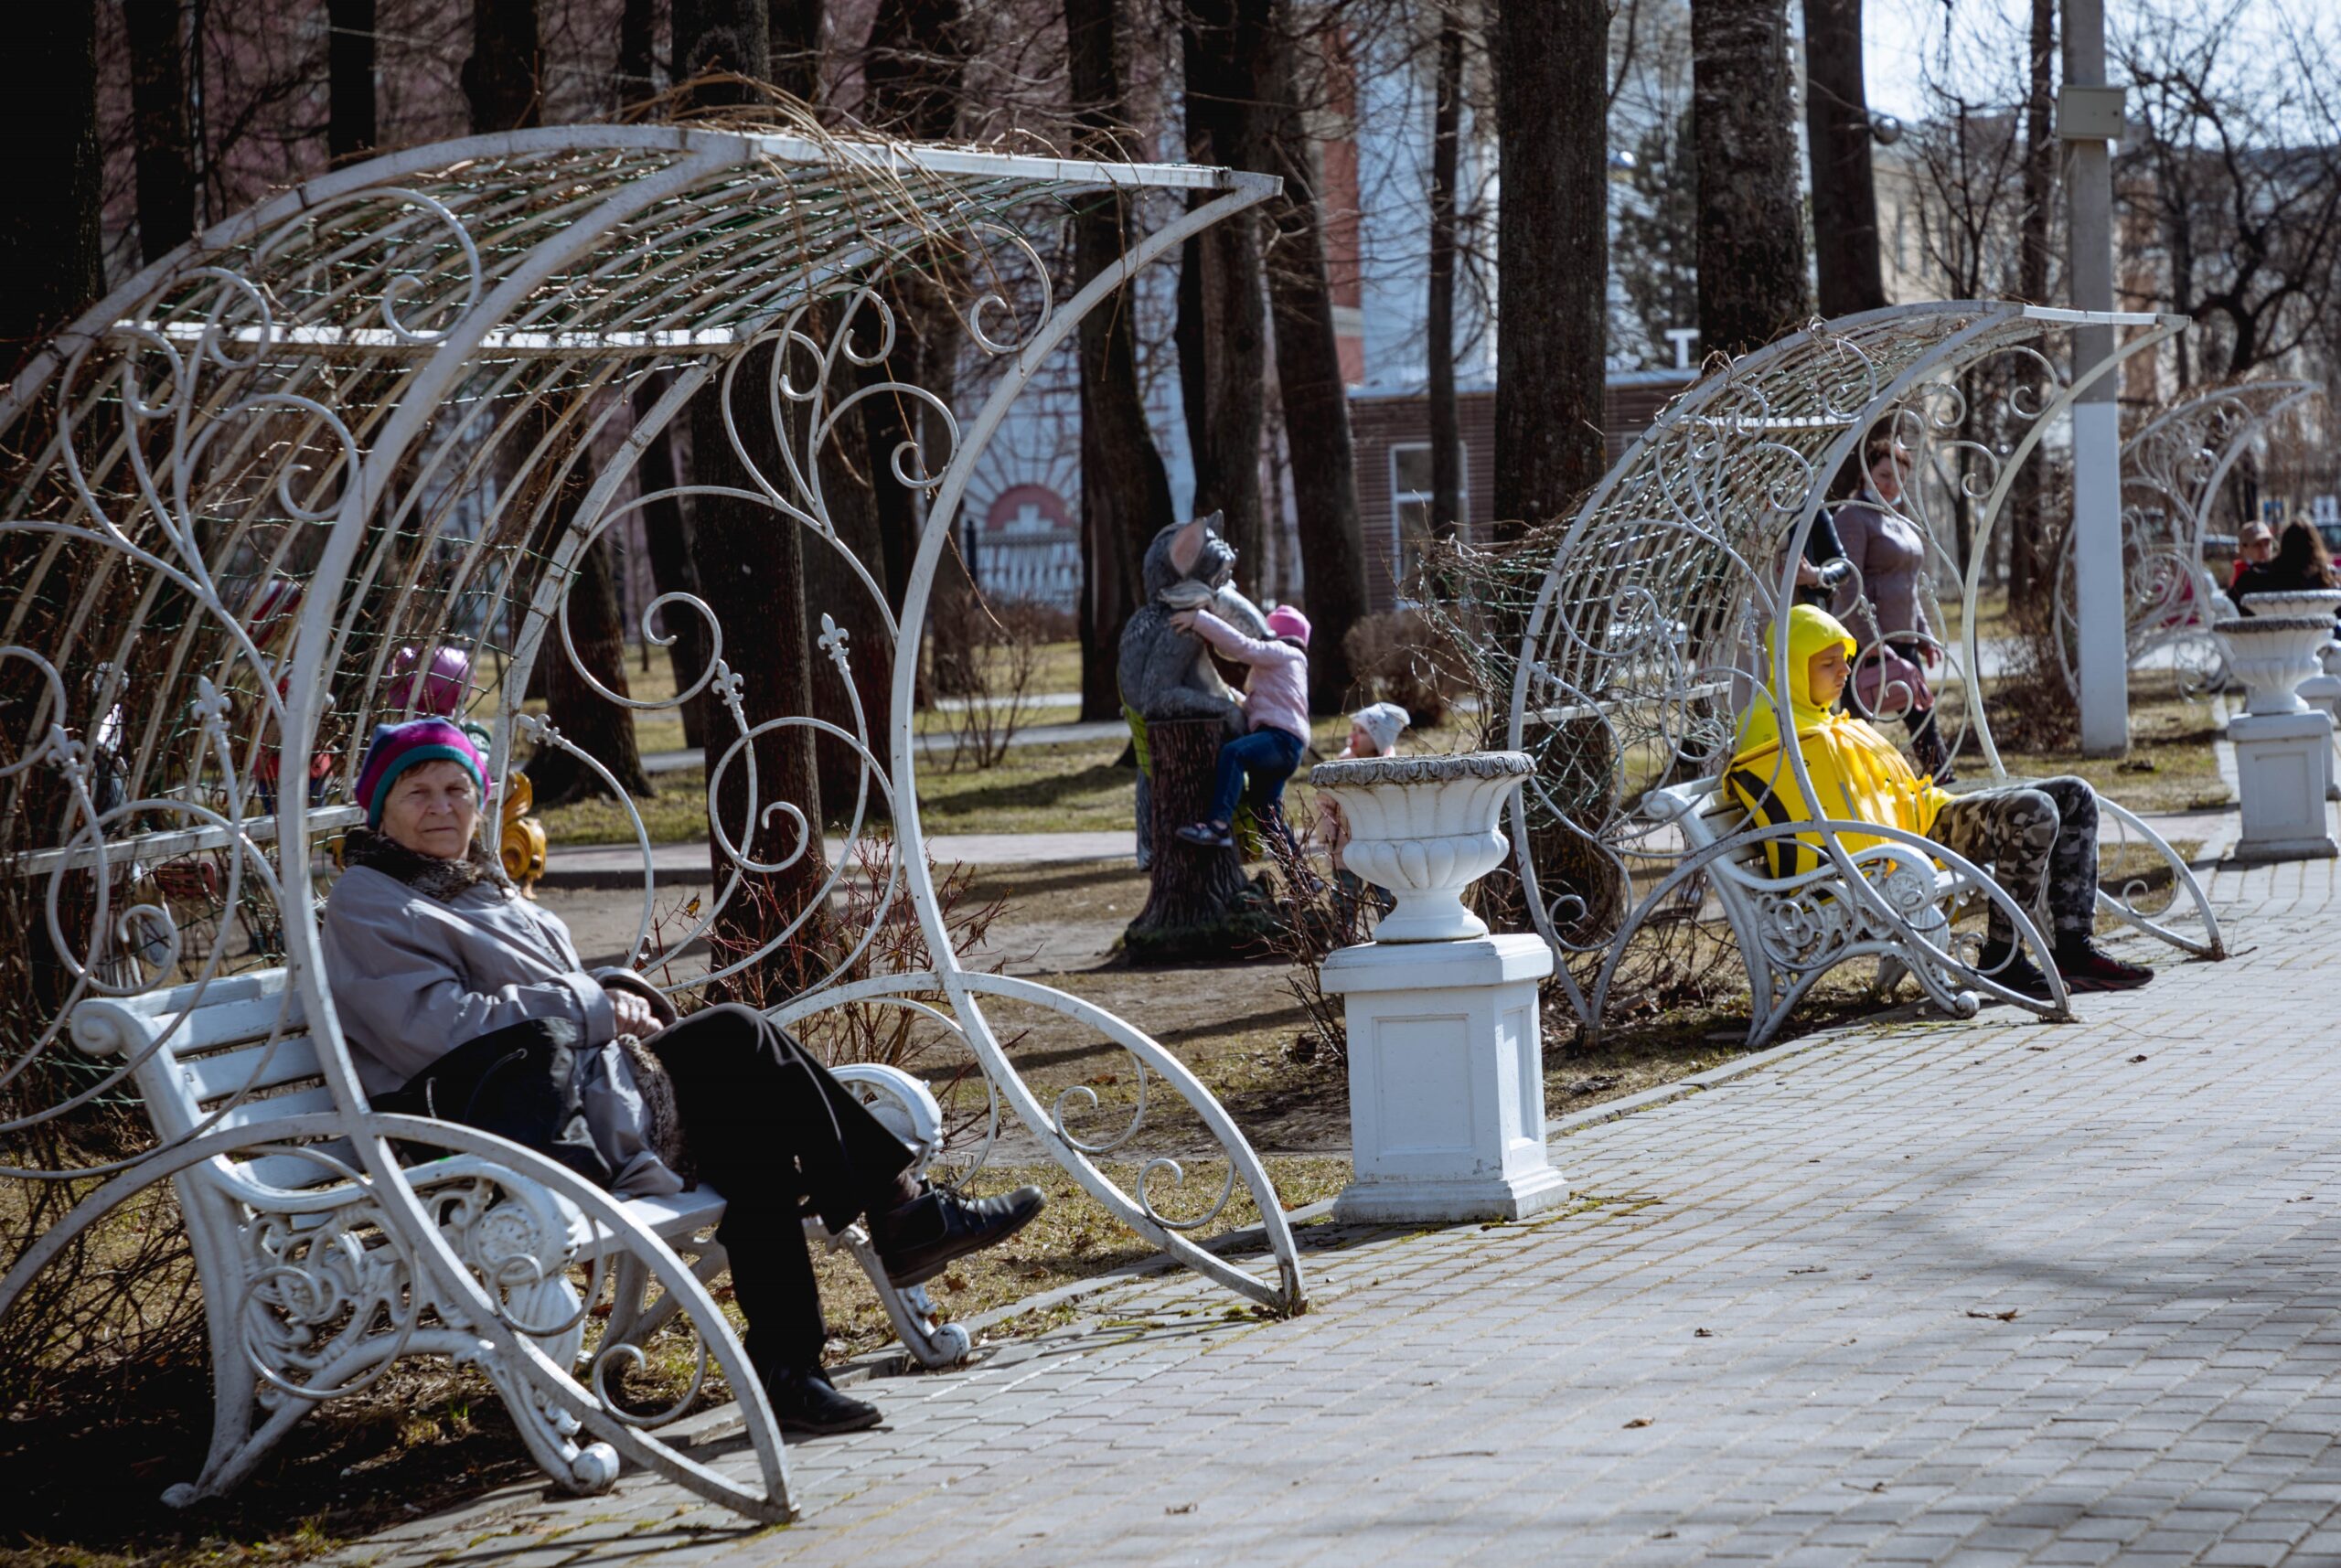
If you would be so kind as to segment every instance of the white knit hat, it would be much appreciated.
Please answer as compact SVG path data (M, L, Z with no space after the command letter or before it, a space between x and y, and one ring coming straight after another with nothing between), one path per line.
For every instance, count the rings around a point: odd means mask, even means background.
M1386 752L1395 747L1400 734L1412 722L1407 710L1394 702L1376 702L1351 715L1353 725L1366 732L1381 751Z

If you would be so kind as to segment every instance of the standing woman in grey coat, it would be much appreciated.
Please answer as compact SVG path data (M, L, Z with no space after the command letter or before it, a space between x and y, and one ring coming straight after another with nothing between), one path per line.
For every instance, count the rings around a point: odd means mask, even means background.
M441 718L377 728L358 777L369 827L352 830L322 924L326 976L364 1087L378 1107L456 1121L513 1138L625 1197L676 1192L691 1166L727 1200L717 1239L729 1253L735 1297L750 1325L746 1347L784 1429L819 1435L874 1425L881 1412L834 1390L819 1365L827 1333L801 1221L807 1209L836 1232L861 1216L893 1282L905 1287L935 1276L953 1259L1007 1239L1038 1214L1043 1197L1035 1187L974 1202L926 1189L909 1175L913 1154L790 1036L745 1007L718 1005L682 1019L664 996L627 970L585 971L561 919L518 894L475 835L489 789L485 760L469 733Z
M1861 647L1847 694L1850 706L1869 719L1897 710L1921 769L1941 784L1954 782L1954 772L1934 713L1934 697L1925 670L1940 659L1940 643L1927 618L1920 592L1928 563L1928 538L1900 510L1904 489L1903 460L1890 430L1882 426L1868 432L1863 443L1864 483L1859 492L1824 516L1812 533L1816 544L1798 571L1800 584L1826 584L1829 560L1844 560L1859 574L1835 586L1829 607L1855 635Z

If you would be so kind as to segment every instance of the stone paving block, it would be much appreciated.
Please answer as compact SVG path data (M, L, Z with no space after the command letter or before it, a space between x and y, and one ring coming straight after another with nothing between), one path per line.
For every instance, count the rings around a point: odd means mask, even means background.
M1072 1328L970 1372L877 1381L889 1428L859 1440L791 1445L804 1525L732 1536L618 1529L700 1506L677 1488L629 1475L613 1499L515 1499L490 1541L450 1517L353 1546L342 1562L423 1568L425 1542L461 1568L668 1568L794 1563L1080 1563L1479 1561L1500 1556L1572 1563L2030 1561L2044 1563L2340 1560L2341 1292L2325 1261L2341 1253L2341 1202L2294 1202L2341 1187L2341 1107L2282 1001L2328 948L2337 886L2328 869L2220 873L2212 883L2242 957L2170 969L2145 992L2083 998L2080 1025L2047 1030L1991 1010L1970 1023L1887 1027L1829 1039L1709 1092L1574 1133L1558 1152L1580 1190L1654 1200L1491 1230L1352 1232L1308 1254L1319 1309L1288 1324L1224 1324L1225 1296L1192 1276L1155 1276L1102 1293Z

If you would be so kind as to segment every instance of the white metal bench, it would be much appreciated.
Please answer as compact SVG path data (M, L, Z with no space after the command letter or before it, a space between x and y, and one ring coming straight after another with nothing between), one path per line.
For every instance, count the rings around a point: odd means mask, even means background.
M1747 969L1751 999L1750 1048L1769 1042L1812 986L1831 969L1866 956L1877 960L1876 990L1886 991L1908 973L1937 1006L1960 1017L1973 1016L1983 993L2049 1017L2069 1017L2068 1001L2052 965L2043 964L2056 998L2047 1004L2016 994L1961 960L1951 924L1962 902L1983 897L2006 909L2021 939L2045 960L2047 946L2028 916L1984 873L1936 843L1871 824L1846 822L1754 827L1715 776L1652 790L1640 807L1649 819L1673 826L1684 838L1683 860L1644 901L1652 908L1692 877L1703 876L1728 923ZM1817 827L1887 838L1848 857L1865 882L1865 895L1853 894L1838 864L1824 858L1818 869L1789 877L1773 876L1764 848L1768 842ZM1600 1017L1622 945L1604 966L1595 997L1595 1017Z
M169 1488L165 1500L179 1507L233 1488L308 1408L365 1385L402 1354L438 1354L479 1366L497 1385L530 1454L558 1484L581 1493L604 1490L617 1477L618 1455L607 1443L583 1441L579 1422L541 1397L435 1294L430 1313L381 1309L426 1290L341 1140L288 1137L272 1146L272 1128L336 1109L287 970L275 968L129 997L84 1000L70 1016L74 1042L96 1057L128 1056L148 1117L166 1146L213 1132L249 1131L252 1146L181 1171L174 1179L201 1281L216 1381L211 1445L198 1479ZM552 1360L590 1388L663 1326L679 1307L671 1292L649 1298L655 1266L556 1193L489 1159L462 1153L410 1165L407 1177L453 1252L503 1296L509 1314ZM909 1353L929 1367L956 1364L972 1349L965 1328L940 1321L924 1287L893 1288L861 1225L835 1234L808 1218L807 1236L850 1252L862 1265ZM914 1151L922 1172L942 1144L941 1113L925 1083L896 1067L861 1063L834 1070ZM725 1254L708 1234L723 1215L723 1198L704 1186L671 1196L629 1200L623 1210L683 1257L704 1284L725 1271ZM590 1367L582 1365L586 1328L605 1268L615 1286ZM590 1297L571 1278L577 1268L592 1270Z

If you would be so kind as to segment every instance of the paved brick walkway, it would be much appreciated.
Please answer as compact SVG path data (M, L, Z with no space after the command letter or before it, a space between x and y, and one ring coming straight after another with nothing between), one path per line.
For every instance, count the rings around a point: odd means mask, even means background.
M1580 1131L1557 1146L1582 1201L1534 1224L1414 1233L1310 1230L1317 1311L1294 1322L1258 1322L1183 1277L1124 1286L1069 1329L967 1373L877 1381L886 1429L791 1449L804 1521L759 1533L639 1477L599 1500L518 1492L363 1545L347 1561L582 1568L657 1553L668 1563L1463 1563L1494 1551L1532 1563L2341 1563L2341 1095L2335 1094L2335 872L2331 863L2222 874L2214 883L2239 958L2181 969L2133 997L2087 998L2085 1025L1920 1022L1840 1037L1681 1101Z

